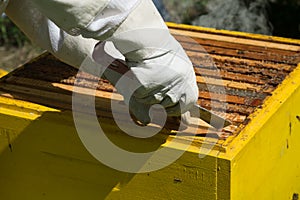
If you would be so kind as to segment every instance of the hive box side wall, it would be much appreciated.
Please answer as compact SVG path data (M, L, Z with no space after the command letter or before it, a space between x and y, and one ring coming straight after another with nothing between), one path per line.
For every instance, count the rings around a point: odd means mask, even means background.
M154 172L139 174L123 173L105 166L93 158L82 144L76 132L71 112L67 111L57 112L52 110L40 112L40 118L28 119L23 119L18 116L13 116L14 111L20 108L9 107L5 110L1 109L0 119L8 119L0 129L0 133L6 133L13 137L12 141L7 141L7 135L2 135L6 142L0 142L1 147L0 162L0 199L22 199L26 200L45 199L139 199L202 199L206 200L217 199L229 199L229 162L217 158L217 152L213 155L209 155L202 159L198 158L198 149L189 150L178 160L166 168ZM134 147L138 151L144 151L153 148L159 147L164 142L164 138L155 138L149 143L138 144L123 134L119 134L115 127L109 124L102 124L107 131L111 133L111 140L119 144L125 144L127 149ZM6 117L4 113L11 110ZM5 104L3 97L1 103ZM181 151L179 148L174 150Z
M299 66L282 84L275 92L273 96L267 100L264 108L258 113L255 116L249 124L235 140L229 148L228 156L233 156L231 166L232 170L231 179L231 200L248 199L253 199L253 195L257 199L292 199L293 195L300 193L300 147L299 143L300 139L300 107L299 103L300 95L300 71Z

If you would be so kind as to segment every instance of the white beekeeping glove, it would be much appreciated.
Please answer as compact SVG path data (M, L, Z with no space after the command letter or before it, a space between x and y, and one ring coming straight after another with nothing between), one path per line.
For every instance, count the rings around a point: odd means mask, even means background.
M196 83L196 79L192 64L180 44L173 38L157 10L151 0L143 0L131 13L116 31L112 37L108 39L113 42L116 48L125 56L127 65L132 73L131 78L126 81L119 84L115 82L116 73L108 70L104 74L107 79L112 81L115 85L119 93L123 95L126 103L128 103L131 113L141 122L146 125L151 121L148 113L151 106L155 104L159 104L166 108L168 116L179 116L189 110L193 104L195 104L198 98L198 88ZM93 55L96 61L101 59L103 50L96 48Z

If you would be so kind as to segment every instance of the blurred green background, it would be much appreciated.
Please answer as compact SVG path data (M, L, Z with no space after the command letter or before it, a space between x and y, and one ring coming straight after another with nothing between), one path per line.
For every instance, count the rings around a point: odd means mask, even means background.
M24 45L26 41L27 42L28 42L27 38L24 35L4 14L0 19L0 46L13 46L20 47Z
M30 43L30 42L27 38L9 18L4 15L0 18L0 69L4 69L6 71L11 71L23 63L35 57L44 51L36 46Z

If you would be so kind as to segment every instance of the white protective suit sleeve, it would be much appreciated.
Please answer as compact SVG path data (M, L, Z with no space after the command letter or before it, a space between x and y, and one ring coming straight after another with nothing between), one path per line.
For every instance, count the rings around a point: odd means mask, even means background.
M37 1L43 3L42 5L48 6L47 2L52 3L48 8L35 3L31 0L11 0L5 11L7 15L25 34L33 43L50 52L60 60L74 67L79 67L87 56L91 56L95 45L98 41L92 39L93 34L104 37L105 33L110 35L114 32L112 30L126 18L130 10L134 4L133 3L126 6L122 10L118 10L114 7L120 0L111 0L107 6L110 6L106 9L107 15L100 14L103 16L102 20L97 20L97 17L91 14L87 15L83 12L83 15L87 16L94 20L94 19L98 22L93 24L90 28L83 29L89 36L82 37L83 33L76 32L79 26L76 21L81 20L80 14L75 16L76 20L74 23L72 19L64 20L76 13L77 9L82 11L86 9L81 10L80 4L76 4L77 1L64 1L68 3L72 2L79 7L70 10L76 12L74 13L66 13L63 9L62 14L57 16L57 11L60 7L59 1ZM50 17L54 14L53 20L59 19L64 23L59 27L45 15L50 13ZM0 0L0 8L5 8L9 0ZM67 30L69 26L71 35L62 30L63 26ZM107 4L108 1L101 0L102 4ZM99 31L94 31L96 25ZM115 23L110 22L111 17ZM65 4L63 8L69 8ZM88 7L94 9L98 7ZM131 2L138 2L134 0Z
M124 21L129 14L134 8L141 0L131 0L129 1L119 0L51 0L32 0L42 13L46 16L58 26L69 34L74 36L81 35L86 38L96 38L99 40L104 40L111 36L122 22Z
M84 38L80 36L72 36L66 33L59 28L39 11L33 3L29 0L10 0L10 1L5 12L8 17L18 26L33 43L42 48L50 52L59 59L68 64L74 67L79 67L84 59L92 54L95 45L98 41L91 39Z
M89 41L80 37L73 37L68 34L75 36L80 35L102 41L105 39L111 40L117 48L125 57L128 65L131 69L135 77L135 79L141 87L135 92L133 87L122 85L116 85L117 89L125 97L125 102L130 103L129 107L132 113L144 124L150 123L150 118L148 112L150 108L153 104L160 104L166 108L168 114L172 116L184 113L197 101L198 93L195 76L192 65L181 46L171 35L151 0L135 0L130 1L112 0L87 0L83 1L79 0L25 0L29 5L32 1L34 4L33 8L37 8L39 16L38 21L29 19L35 14L36 9L33 11L30 6L25 8L21 8L24 4L24 0L12 0L14 3L21 4L16 12L11 9L8 15L12 14L17 20L25 22L23 26L23 31L28 33L29 37L46 46L56 53L57 57L64 61L69 60L68 64L74 65L71 59L75 58L79 61L86 55L90 53L92 44L96 44L94 40ZM30 16L26 20L21 18L24 11L31 10ZM50 36L45 45L39 34L43 35L47 34ZM105 75L108 79L114 80L113 74L108 71ZM47 18L51 19L55 23L49 22ZM94 56L97 56L97 51L94 51ZM73 57L76 53L80 57ZM26 29L25 24L31 27ZM18 6L15 4L11 7L18 7ZM34 32L30 29L34 26ZM131 92L134 96L128 96Z

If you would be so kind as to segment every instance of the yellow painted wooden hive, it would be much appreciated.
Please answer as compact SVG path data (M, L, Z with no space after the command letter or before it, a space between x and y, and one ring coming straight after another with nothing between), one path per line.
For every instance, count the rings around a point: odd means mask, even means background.
M57 60L47 52L0 79L0 199L26 199L30 200L51 199L201 199L209 200L216 199L232 200L249 199L298 199L300 192L300 115L300 65L300 41L291 39L219 30L168 23L171 32L183 46L194 64L199 88L199 104L232 121L233 125L218 131L211 129L209 125L200 121L196 132L176 135L181 131L165 129L151 138L144 139L131 137L122 131L115 123L111 111L111 101L115 101L122 105L122 96L112 94L115 90L107 81L77 70ZM72 110L72 93L76 77L80 80L76 86L85 95L93 94L93 87L96 79L97 86L95 101L97 118L109 139L117 146L125 150L139 154L158 150L164 148L182 154L178 159L161 169L144 173L131 173L119 171L103 164L92 156L82 143L75 127ZM78 112L90 115L89 111L82 109ZM145 161L145 165L157 161ZM121 121L127 117L121 114ZM159 162L166 162L167 156ZM89 120L84 122L89 128ZM188 144L187 150L184 144Z

